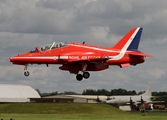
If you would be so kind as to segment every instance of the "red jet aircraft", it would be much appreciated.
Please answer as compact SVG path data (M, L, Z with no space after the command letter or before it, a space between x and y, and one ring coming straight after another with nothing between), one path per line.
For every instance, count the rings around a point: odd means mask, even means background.
M80 82L83 78L87 79L91 76L90 75L88 71L97 71L104 70L109 68L109 65L116 65L122 67L120 68L126 67L132 65L136 65L144 62L144 58L151 56L142 52L138 51L138 46L139 44L142 31L142 28L138 27L134 28L127 33L115 46L109 48L97 46L88 45L83 42L82 44L73 42L67 43L57 43L53 42L50 46L40 47L42 48L36 47L34 51L32 51L9 58L11 63L19 65L23 65L25 66L24 71L24 75L28 77L30 73L27 70L28 63L29 64L46 64L48 68L48 64L59 64L63 65L59 67L59 69L68 71L73 74L76 74L76 79Z

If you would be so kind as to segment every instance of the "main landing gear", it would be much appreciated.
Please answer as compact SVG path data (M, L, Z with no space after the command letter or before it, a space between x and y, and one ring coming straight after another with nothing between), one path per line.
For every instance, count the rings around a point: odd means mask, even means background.
M83 74L77 74L76 77L77 80L80 81L84 78L87 79L90 77L90 73L88 72L83 72Z
M24 74L27 78L30 74L28 70L27 72L27 67L28 65L26 63L24 70Z

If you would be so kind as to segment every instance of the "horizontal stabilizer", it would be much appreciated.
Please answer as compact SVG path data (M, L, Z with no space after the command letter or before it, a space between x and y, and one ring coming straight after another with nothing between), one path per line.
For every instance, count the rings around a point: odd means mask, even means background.
M129 67L131 65L128 63L124 63L126 64L121 64L120 67L122 68Z
M139 52L133 51L128 54L130 55L136 56L147 57L153 57L151 55L143 53L144 52Z

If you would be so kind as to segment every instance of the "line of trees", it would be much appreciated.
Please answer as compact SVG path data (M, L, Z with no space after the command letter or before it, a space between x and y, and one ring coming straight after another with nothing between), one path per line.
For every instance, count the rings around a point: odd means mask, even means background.
M131 91L128 91L124 89L118 88L120 89L114 89L110 91L103 89L94 90L92 89L87 89L83 91L82 95L104 95L108 96L115 95L136 95L136 91L135 90Z
M139 95L145 92L146 91L141 91L137 93L135 90L129 91L128 91L124 89L120 88L118 89L114 89L110 91L109 91L105 89L97 89L99 90L89 89L83 90L82 94L79 95L104 95L108 96L117 95ZM80 94L75 92L69 91L65 91L60 93L57 91L49 93L42 93L37 89L36 88L37 92L41 95L41 97L47 96L58 95L78 95ZM167 92L152 92L152 96L167 96Z

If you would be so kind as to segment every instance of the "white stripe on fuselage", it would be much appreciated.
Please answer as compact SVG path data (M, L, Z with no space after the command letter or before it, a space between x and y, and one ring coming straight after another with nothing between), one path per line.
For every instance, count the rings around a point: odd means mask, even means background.
M14 59L24 58L25 59L49 59L47 60L53 59L51 60L55 59L54 60L58 59L58 56L52 56L46 57L48 56L42 57L37 57L31 56L33 57L26 57L18 56Z
M109 58L111 58L113 60L118 60L122 58L125 54L127 50L127 49L133 40L140 28L138 27L129 39L121 50L119 54L115 56L109 56Z
M118 60L122 58L125 54L127 49L133 40L140 28L141 27L138 27L129 39L121 50L119 54L115 56L110 56L108 57L112 60ZM109 52L117 52L119 51L115 51L107 49L100 48L88 46L79 45L75 45L73 46L77 46L81 48L82 47L83 48L87 48L100 51Z

